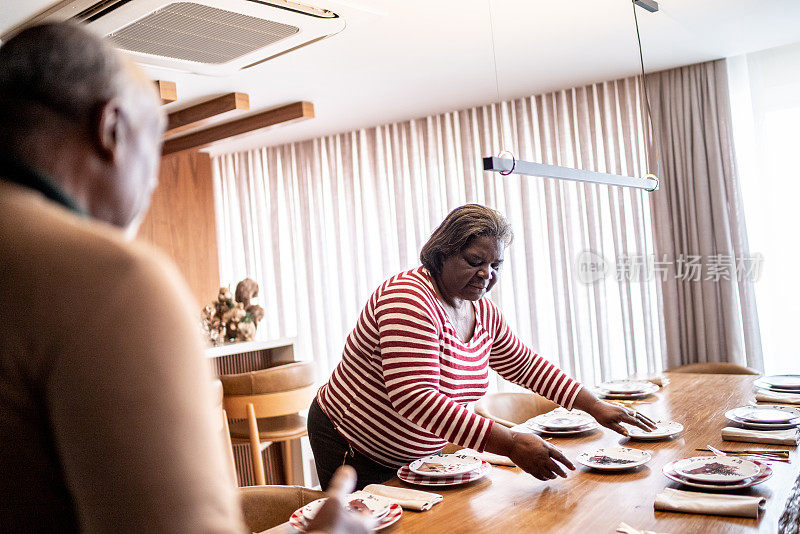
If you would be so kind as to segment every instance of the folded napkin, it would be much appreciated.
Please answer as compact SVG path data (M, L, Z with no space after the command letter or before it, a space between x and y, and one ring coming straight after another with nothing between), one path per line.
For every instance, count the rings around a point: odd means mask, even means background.
M617 533L626 534L659 534L655 532L648 530L640 530L633 527L623 522L621 522L618 526L616 530Z
M785 445L797 446L800 437L796 428L781 430L757 430L733 427L726 427L722 429L722 440L731 441Z
M768 391L764 390L757 390L755 397L757 401L771 403L797 404L800 405L800 394Z
M635 374L628 377L628 380L644 381L652 383L661 387L664 387L669 384L670 380L669 378L663 375L657 374L646 375L644 374Z
M494 465L511 466L515 466L514 462L507 457L488 452L481 453L472 449L461 449L454 454L461 454L470 455Z
M669 384L670 380L666 377L662 375L656 375L650 376L645 378L644 380L648 381L661 387L665 387Z
M679 490L671 488L666 488L657 495L653 505L656 510L703 514L736 516L741 517L758 518L759 512L766 502L766 498L742 495L716 494Z
M434 493L417 490L388 486L380 484L369 484L362 490L367 492L393 500L403 508L418 511L424 511L429 509L434 505L443 499L442 495Z

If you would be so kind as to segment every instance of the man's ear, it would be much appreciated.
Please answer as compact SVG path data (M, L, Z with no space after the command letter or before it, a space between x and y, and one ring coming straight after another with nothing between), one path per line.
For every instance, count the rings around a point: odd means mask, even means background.
M121 123L122 117L120 104L117 98L113 98L100 107L97 114L97 118L93 130L95 146L102 158L110 163L114 162L118 156L119 144L121 141L122 132Z

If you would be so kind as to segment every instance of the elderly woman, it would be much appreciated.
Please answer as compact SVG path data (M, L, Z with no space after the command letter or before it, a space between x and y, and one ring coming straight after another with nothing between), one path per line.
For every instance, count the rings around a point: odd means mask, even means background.
M308 430L320 481L324 489L337 466L347 463L356 469L359 487L392 479L398 467L414 459L439 452L447 442L474 449L503 455L541 481L567 475L559 463L572 470L574 466L558 449L535 435L515 432L469 411L464 405L483 396L488 386L488 366L509 380L538 393L567 408L579 408L591 414L601 424L625 435L621 422L648 428L621 408L599 401L572 378L524 345L509 328L497 307L484 297L497 282L506 246L513 240L510 225L497 211L473 203L453 210L431 236L420 252L422 266L396 275L385 281L371 296L345 345L342 360L317 396L309 411Z

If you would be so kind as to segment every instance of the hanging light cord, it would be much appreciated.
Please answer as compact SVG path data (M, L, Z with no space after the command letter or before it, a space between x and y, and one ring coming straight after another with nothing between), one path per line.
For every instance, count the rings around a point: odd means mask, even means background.
M500 103L499 79L495 46L495 38L494 31L493 16L491 4L491 0L487 0L488 9L489 11L490 29L492 45L493 63L495 77L497 102Z
M656 151L656 162L655 177L659 180L661 179L659 174L660 150L656 137L652 119L652 115L649 100L643 55L642 46L637 16L635 0L631 0L631 4L633 10L638 46L641 70L641 77L645 103L646 107L649 128ZM645 155L648 160L649 156L648 142L645 145Z
M495 45L495 39L492 8L491 4L491 0L487 0L487 4L489 13L490 29L492 45L493 63L495 77L497 105L502 108L499 86L499 78ZM500 174L507 175L512 173L516 164L516 159L511 151L507 150L501 146L501 150L498 154L499 157L506 153L510 154L514 162L510 171ZM501 138L502 136L502 127L501 129Z

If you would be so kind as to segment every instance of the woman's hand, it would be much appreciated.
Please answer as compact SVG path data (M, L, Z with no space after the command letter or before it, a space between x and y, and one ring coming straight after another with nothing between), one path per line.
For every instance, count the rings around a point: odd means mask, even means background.
M518 432L511 432L511 449L508 456L515 464L539 480L552 480L558 476L566 478L566 473L562 465L571 470L575 469L574 465L563 454L559 449L545 441L537 435Z
M311 534L323 533L328 534L366 534L370 531L361 517L357 514L347 512L342 504L345 496L353 491L356 483L356 476L355 471L352 467L345 465L336 470L330 482L328 492L328 499L316 515L309 523L306 531Z
M536 478L542 480L551 480L558 476L566 477L566 473L560 464L571 470L575 469L574 465L566 458L560 450L535 435L519 432L514 432L504 427L498 423L494 423L485 446L485 450L508 457L518 466Z
M619 423L623 422L640 428L648 432L652 431L656 426L644 420L634 416L636 412L597 400L597 402L588 407L586 411L596 419L598 423L627 437L629 432Z
M601 401L584 388L580 390L573 403L573 407L585 411L594 417L598 423L627 437L629 432L619 424L624 422L640 428L648 432L656 428L656 426L640 418L634 417L636 413L634 410L630 410Z

